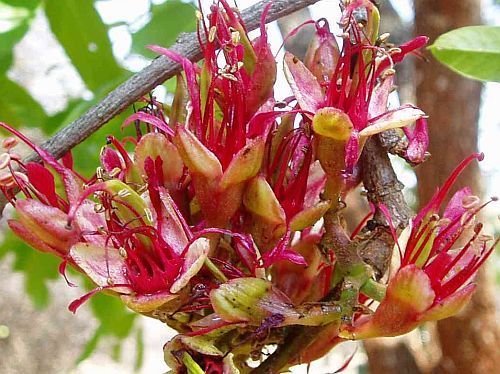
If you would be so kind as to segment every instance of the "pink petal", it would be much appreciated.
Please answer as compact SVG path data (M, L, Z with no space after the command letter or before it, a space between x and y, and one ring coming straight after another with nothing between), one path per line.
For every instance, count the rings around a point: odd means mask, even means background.
M374 118L381 115L387 111L389 95L393 89L394 75L390 75L381 82L373 91L369 106L369 114L370 118Z
M452 197L448 203L443 214L443 218L450 219L448 220L453 221L462 216L466 211L463 205L463 199L467 197L472 195L472 191L470 187L464 187L456 192Z
M424 161L428 149L429 143L429 139L427 125L427 121L425 118L421 118L416 121L414 129L412 130L407 127L404 127L403 130L409 141L409 145L406 151L406 156L411 162L416 163L420 163Z
M129 284L129 281L125 274L125 261L116 248L110 247L103 247L94 245L87 243L78 243L73 246L70 251L70 257L89 278L96 284L101 287L108 286L112 286L116 284ZM114 290L121 293L131 293L130 289L121 287Z
M195 67L191 61L173 51L171 51L163 47L151 45L147 47L154 52L161 54L182 65L185 73L189 93L192 106L192 121L194 124L194 128L198 129L197 133L198 137L203 135L200 133L201 125L201 109L200 92L196 77Z
M210 243L208 239L204 238L199 238L190 245L186 253L183 265L178 277L171 287L170 292L174 294L179 292L188 284L192 277L196 275L203 265L210 249Z
M60 257L63 255L51 247L42 240L38 236L34 234L32 230L28 229L20 222L16 220L9 220L8 223L9 228L13 231L15 235L16 235L25 242L32 247L42 252L55 254Z
M19 216L19 220L27 229L31 230L33 235L38 237L51 247L55 249L60 253L67 253L72 245L76 243L80 237L80 231L76 227L70 228L67 226L68 216L63 212L57 208L45 205L36 200L28 199L16 201L16 210Z
M188 243L187 231L189 228L188 224L184 221L184 217L180 213L175 203L166 189L160 188L160 196L163 204L164 212L161 229L160 227L161 235L164 241L171 246L175 253L180 255L183 251Z
M286 78L302 110L314 113L320 108L324 100L324 94L317 80L301 61L288 52L286 52L284 62L284 69Z
M324 171L319 162L320 161L316 161L311 164L308 178L307 183L307 189L306 194L304 198L304 208L311 207L316 204L320 201L320 194L323 190L326 183L326 175Z
M422 118L425 114L424 112L417 108L409 106L404 106L397 109L385 112L377 117L370 120L369 125L359 132L360 136L371 136L390 129L401 128L409 125Z

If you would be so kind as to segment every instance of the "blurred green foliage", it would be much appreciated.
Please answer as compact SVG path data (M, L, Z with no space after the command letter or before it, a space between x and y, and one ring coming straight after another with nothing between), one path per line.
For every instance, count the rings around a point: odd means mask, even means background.
M0 0L0 21L12 25L7 30L0 30L0 119L18 128L36 127L49 136L83 114L90 107L99 101L108 93L132 74L118 62L114 55L108 32L114 26L105 24L96 9L94 0ZM26 89L7 76L14 60L14 48L27 33L34 18L43 11L52 32L92 95L91 100L79 99L70 101L65 109L50 117L45 111ZM88 304L100 324L76 362L89 358L104 337L107 343L111 342L113 358L120 359L122 342L125 337L133 334L137 340L136 369L142 365L144 344L142 331L136 324L136 315L128 311L118 299L100 293L92 298ZM145 44L172 45L180 32L196 30L195 8L185 1L168 0L160 4L153 4L149 1L149 21L139 30L132 34L132 53L149 57ZM59 259L32 250L8 231L0 245L0 261L9 253L14 256L13 267L24 274L25 290L37 308L42 309L50 303L51 296L47 286L48 281L60 278L57 272ZM120 125L132 109L120 115L82 144L72 150L77 170L88 177L95 172L100 150L107 134L120 132ZM86 283L87 290L93 289L93 285Z
M193 5L177 0L170 0L161 5L153 7L150 22L145 26L134 34L132 46L133 53L143 54L148 57L154 57L153 53L145 48L149 44L161 45L170 45L174 43L179 32L186 32L195 31L196 27L196 22L186 22L186 19L190 19L193 15L195 11Z

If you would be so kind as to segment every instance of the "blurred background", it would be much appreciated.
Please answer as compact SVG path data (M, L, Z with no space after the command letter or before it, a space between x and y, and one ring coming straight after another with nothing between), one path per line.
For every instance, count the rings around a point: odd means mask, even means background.
M172 45L180 32L195 31L195 7L191 2L176 0L0 0L0 120L22 129L40 142L78 117L120 83L148 64L153 56L143 47L148 44ZM175 333L155 320L137 316L125 310L119 301L104 295L96 295L73 316L67 309L68 304L91 288L74 274L69 274L80 287L70 289L57 273L58 260L29 249L6 230L2 221L0 245L0 372L8 374L29 373L162 373L168 370L163 361L162 345ZM438 155L415 170L394 159L401 180L406 184L406 196L414 208L428 199L458 162L477 149L485 152L486 158L480 165L469 168L460 181L460 186L469 185L485 197L499 193L500 177L500 118L498 111L500 83L483 84L463 78L444 68L426 52L425 59L411 59L398 69L399 96L393 101L415 102L430 116L431 154ZM434 324L430 324L401 338L371 340L356 348L356 343L345 343L320 362L313 364L309 372L318 374L335 372L357 348L358 350L346 373L494 373L500 366L500 341L498 295L500 280L500 260L494 255L489 264L489 268L478 275L479 289L470 306L459 316ZM461 26L485 23L500 25L500 4L493 0L379 0L382 17L381 32L390 32L392 41L397 44L419 34L429 35L432 41L442 33ZM279 62L284 50L279 50L284 38L294 27L310 18L326 17L335 28L339 13L338 0L324 0L309 8L269 25L270 39ZM92 174L107 134L119 132L120 123L133 112L131 107L73 151L77 169L86 175ZM300 57L304 54L312 29L305 27L298 35L286 41L284 47ZM167 82L153 92L159 99L168 101L174 84ZM498 231L498 206L485 212L491 231ZM290 92L281 72L278 79L277 97L286 97ZM258 1L237 0L238 6L242 9ZM355 197L351 204L359 204L359 215L363 214L363 205ZM210 5L211 0L202 0L202 6ZM293 372L306 372L302 366Z

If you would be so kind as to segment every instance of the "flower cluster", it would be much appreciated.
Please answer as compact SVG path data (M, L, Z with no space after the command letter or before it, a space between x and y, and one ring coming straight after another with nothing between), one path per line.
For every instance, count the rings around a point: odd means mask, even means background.
M60 257L62 275L67 264L91 279L97 288L70 304L72 312L96 292L105 291L119 298L133 311L161 320L180 333L165 346L165 360L175 372L246 373L248 358L261 359L265 346L283 342L284 327L292 325L325 326L323 331L294 362L310 362L343 340L403 334L427 320L442 319L457 312L469 299L474 287L469 281L494 248L473 218L482 207L468 188L455 193L441 219L438 210L458 174L476 155L465 161L396 241L402 261L374 315L362 303L375 297L364 284L375 282L367 264L346 269L336 258L337 248L343 245L358 251L358 231L350 239L339 217L337 240L325 245L324 214L338 215L340 202L360 181L358 160L368 137L393 128L409 139L405 159L414 165L424 160L428 143L425 113L410 104L389 110L387 97L394 88L394 64L427 43L423 36L395 48L387 42L388 35L378 35L379 14L372 2L365 0L343 1L341 49L326 20L315 21L316 33L303 62L287 52L283 66L294 96L278 102L273 98L277 67L264 27L268 7L263 11L259 37L251 41L240 15L223 0L217 0L206 17L200 14L199 31L204 59L200 65L158 45L148 47L183 66L171 105L162 104L154 98L144 99L139 110L125 121L124 126L135 124L136 136L118 139L109 135L94 176L88 178L75 172L70 154L60 162L8 124L0 124L38 153L43 163L25 162L13 151L17 141L13 137L3 141L4 152L0 157L0 189L16 210L16 218L9 221L10 229L33 248ZM363 269L353 304L342 289L342 277L352 278L355 269ZM471 239L457 250L458 241L472 226Z

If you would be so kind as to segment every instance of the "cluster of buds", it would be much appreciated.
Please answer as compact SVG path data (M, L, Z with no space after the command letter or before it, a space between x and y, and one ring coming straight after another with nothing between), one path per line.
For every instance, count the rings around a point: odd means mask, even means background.
M151 45L150 49L183 65L171 106L144 98L142 107L123 124L135 124L136 136L120 140L110 136L100 155L100 165L89 179L75 172L70 154L58 161L18 131L1 122L0 125L36 151L44 163L25 163L12 150L17 141L11 137L2 144L6 151L0 157L0 188L18 215L8 223L12 231L34 248L62 259L61 274L68 264L95 282L97 288L70 304L72 312L96 292L104 291L121 299L130 310L161 320L180 333L165 346L165 361L175 372L247 373L249 359L263 359L266 345L282 343L287 325L324 326L323 332L287 365L314 360L343 340L404 334L426 321L444 318L457 312L469 300L474 287L469 281L494 248L479 224L471 224L481 206L468 188L458 191L440 219L438 210L457 175L476 155L465 161L396 241L396 253L400 253L400 266L386 286L377 282L368 263L343 261L342 248L357 254L362 244L358 230L349 237L340 217L340 201L361 182L358 160L368 138L386 130L399 128L410 144L403 157L413 164L423 162L428 142L425 114L411 104L388 110L388 97L394 86L394 64L426 44L427 39L421 36L397 48L387 43L387 35L378 36L379 10L369 0L343 1L341 49L325 20L315 22L316 32L304 62L287 52L283 66L294 96L278 103L273 97L277 66L269 46L265 26L268 7L263 11L259 38L250 40L240 15L223 0L215 1L207 18L199 14L199 32L204 58L200 66L165 48ZM325 215L337 216L334 233L322 220ZM458 240L472 226L472 238L457 250ZM374 313L366 305L374 299L381 302ZM325 234L335 239L324 241Z

